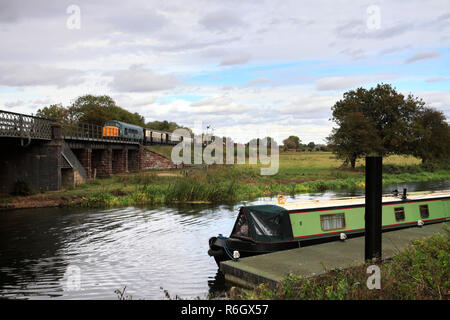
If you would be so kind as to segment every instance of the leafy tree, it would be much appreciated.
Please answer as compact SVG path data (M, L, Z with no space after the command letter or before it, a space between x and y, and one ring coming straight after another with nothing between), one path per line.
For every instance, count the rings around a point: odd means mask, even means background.
M70 119L69 118L68 110L61 105L63 104L54 104L47 107L47 106L41 109L38 109L36 116L44 118L52 119L53 120L61 123L66 122Z
M341 119L339 128L333 128L331 135L327 138L329 146L337 156L338 158L343 159L345 164L349 163L355 169L356 161L359 157L370 154L371 154L373 145L379 145L379 137L377 136L373 125L367 117L359 111L349 113Z
M369 89L360 88L344 93L344 99L340 100L332 107L333 115L332 120L340 127L342 122L348 113L360 111L372 125L378 138L379 136L378 144L372 146L372 151L381 155L386 155L394 153L400 154L408 152L408 146L412 140L412 125L417 114L423 109L424 105L423 101L411 95L405 96L396 92L394 88L388 84L378 84L377 87Z
M283 140L284 150L293 149L297 150L301 145L301 141L299 137L295 136L289 136L287 139Z
M184 127L174 122L169 122L166 120L162 121L153 121L146 123L146 127L153 129L162 131L173 132L174 130L182 128L187 130L192 134L193 134L192 130L190 128Z
M336 102L332 108L333 114L332 120L339 126L333 130L329 139L335 152L353 165L358 157L370 153L384 156L390 154L405 154L410 152L414 138L413 125L417 116L424 108L424 102L410 94L406 97L398 92L388 84L379 84L374 88L368 89L360 88L344 93L343 99ZM359 122L357 123L349 123L349 118ZM367 124L367 129L363 130L362 123ZM363 142L369 144L364 147ZM364 136L358 136L361 132ZM372 140L366 139L372 136Z
M70 118L77 122L94 123L92 124L103 125L107 121L112 120L116 120L125 122L136 125L143 126L145 122L143 117L137 113L132 113L116 105L115 101L110 97L106 95L101 96L85 95L76 99L74 103L68 108Z
M315 143L314 142L310 142L309 144L308 142L308 147L311 152L315 147Z
M413 125L414 139L410 146L410 153L413 155L422 159L422 164L436 160L448 159L450 156L450 126L446 123L446 119L443 113L431 108L424 108L417 116Z

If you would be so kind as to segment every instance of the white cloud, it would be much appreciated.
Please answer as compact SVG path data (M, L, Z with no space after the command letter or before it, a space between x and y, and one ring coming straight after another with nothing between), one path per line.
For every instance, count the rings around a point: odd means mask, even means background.
M431 83L437 82L448 81L450 80L450 78L442 77L431 77L426 79L426 82Z
M441 56L441 54L439 52L435 51L421 51L423 52L418 52L412 55L412 56L405 60L405 63L408 64L421 60L431 59L436 58Z
M243 112L250 111L252 107L236 103L230 98L221 96L221 97L205 98L191 104L191 108L192 112L199 114L224 115L242 114Z
M320 95L312 94L310 95L304 95L300 97L294 101L286 105L277 108L278 112L285 115L289 115L293 118L298 119L327 119L331 117L331 107L342 97L339 95Z
M211 12L202 17L199 21L199 25L200 24L209 30L216 31L225 31L229 29L241 28L247 25L243 21L239 16L239 15L228 10L219 10L217 11Z
M250 59L250 56L246 54L241 54L243 55L231 56L233 57L228 57L221 61L220 65L223 66L238 65L247 63Z
M2 63L0 66L0 86L16 87L35 86L50 86L63 87L78 84L84 81L83 78L83 72L75 69L61 68L50 66L45 66L33 64L10 64Z
M263 84L267 84L270 83L270 79L266 78L259 78L251 80L245 85L247 86L251 86Z
M370 83L374 83L380 81L389 81L395 79L395 76L391 74L369 74L365 75L338 76L320 78L320 79L316 81L316 88L318 91L341 90L351 89L355 89L363 86Z
M445 56L437 51L450 46L450 16L445 2L413 0L407 3L381 0L376 3L381 9L381 24L378 30L367 30L367 8L372 2L331 1L303 2L288 0L280 2L230 0L226 2L197 0L186 3L180 0L167 1L157 0L110 0L108 4L95 0L81 4L81 30L66 29L66 6L54 1L40 1L36 3L24 0L0 1L0 36L2 43L0 54L0 105L21 112L35 113L38 100L67 105L82 94L107 94L115 98L120 106L143 115L149 120L169 120L188 125L197 119L208 121L221 130L229 127L234 132L249 136L256 127L296 132L305 140L320 142L314 138L314 129L318 140L329 133L332 124L326 120L335 101L341 98L342 91L383 81L401 82L403 87L412 79L420 79L430 92L416 93L449 115L448 91L442 89L447 77L443 73L433 74L431 69L425 80L419 62L424 59L439 66ZM371 74L378 67L388 71ZM188 96L202 97L199 101ZM407 74L399 72L407 67Z
M105 75L112 76L113 79L110 84L111 88L120 92L148 92L166 90L174 88L181 83L174 75L166 74L158 74L151 70L143 68L139 66L133 66L126 70L121 70L106 72Z

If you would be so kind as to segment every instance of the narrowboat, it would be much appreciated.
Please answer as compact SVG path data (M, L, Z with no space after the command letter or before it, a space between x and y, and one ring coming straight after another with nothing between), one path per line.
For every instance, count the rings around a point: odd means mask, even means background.
M208 254L214 258L218 265L222 261L255 255L296 248L322 242L337 240L344 240L351 237L364 235L365 223L364 219L365 209L365 196L349 198L313 200L303 201L287 201L281 196L276 203L263 205L245 206L240 208L233 228L229 237L219 236L210 238ZM448 221L450 217L450 190L424 193L397 194L382 197L382 232L410 227L418 227L428 224Z

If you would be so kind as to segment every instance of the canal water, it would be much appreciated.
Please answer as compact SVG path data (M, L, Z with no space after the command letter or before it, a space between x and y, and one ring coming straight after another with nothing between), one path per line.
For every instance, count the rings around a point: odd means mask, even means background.
M243 205L268 203L275 200L270 198L262 198L255 201L222 206L198 205L171 207L133 207L113 209L57 208L33 209L0 212L0 297L22 299L118 299L115 290L126 288L125 295L132 295L133 299L165 299L167 291L172 298L205 298L218 295L225 289L225 284L213 259L207 255L209 237L219 234L228 235L234 223L238 208ZM450 180L433 182L401 184L385 188L384 192L406 187L410 191L450 189ZM363 194L361 190L345 193L330 192L298 195L295 199L316 199Z

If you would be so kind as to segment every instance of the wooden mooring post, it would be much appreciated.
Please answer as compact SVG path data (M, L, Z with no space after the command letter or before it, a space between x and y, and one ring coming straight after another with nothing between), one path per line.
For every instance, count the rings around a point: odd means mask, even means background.
M365 190L365 260L376 261L380 261L382 256L382 157L379 156L375 157L366 157Z

